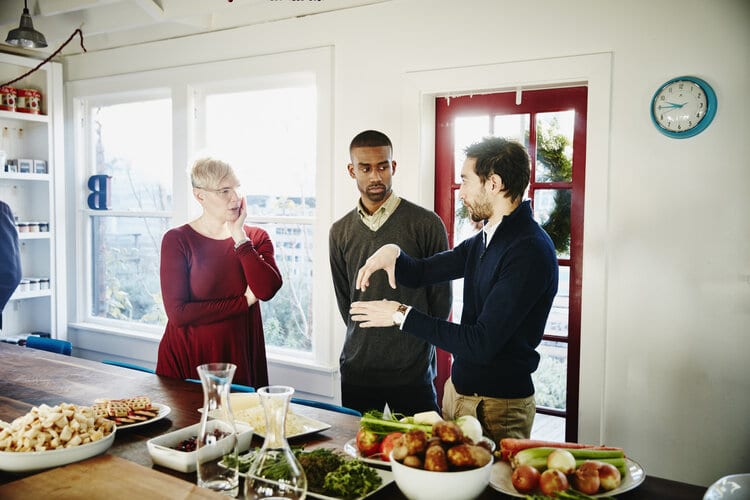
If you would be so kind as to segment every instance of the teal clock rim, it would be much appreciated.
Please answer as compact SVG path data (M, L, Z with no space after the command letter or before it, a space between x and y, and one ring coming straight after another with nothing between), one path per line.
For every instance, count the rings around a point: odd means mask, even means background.
M716 95L710 84L701 78L690 76L681 76L670 79L660 86L654 93L650 102L650 113L651 121L659 132L671 138L676 138L680 139L692 137L700 133L708 127L713 120L716 114L718 103ZM707 107L705 116L697 126L687 131L681 132L676 132L664 129L658 122L654 115L654 103L657 96L665 87L679 80L686 81L690 81L700 86L706 94L707 102Z

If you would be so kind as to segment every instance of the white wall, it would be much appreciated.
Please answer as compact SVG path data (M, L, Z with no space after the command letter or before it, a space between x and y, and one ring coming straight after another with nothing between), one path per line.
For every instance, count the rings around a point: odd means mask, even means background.
M727 473L747 472L750 455L750 377L748 339L750 316L750 149L747 141L750 79L750 3L745 0L630 0L528 0L524 2L493 0L395 0L382 4L199 36L70 57L65 59L66 81L323 46L334 47L333 212L337 218L353 205L357 192L345 172L348 142L353 134L368 127L384 130L392 136L400 169L394 185L402 195L431 206L429 161L431 134L420 99L447 90L442 85L477 80L478 89L509 89L512 83L539 83L539 68L553 68L550 79L576 80L567 63L581 69L581 81L595 80L596 97L588 111L598 119L588 126L595 143L588 150L584 266L580 440L620 445L652 475L704 485ZM702 77L714 86L719 102L715 121L704 133L687 140L671 140L657 133L648 117L649 100L658 86L670 78L684 74Z

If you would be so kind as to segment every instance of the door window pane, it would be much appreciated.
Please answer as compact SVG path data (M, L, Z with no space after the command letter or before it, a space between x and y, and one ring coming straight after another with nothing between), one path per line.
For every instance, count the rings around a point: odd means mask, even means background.
M490 127L489 115L482 115L480 116L459 116L455 118L454 125L454 170L455 168L454 183L461 183L461 171L465 157L464 152L465 148L487 136L490 134Z
M541 113L536 114L536 129L537 145L535 182L555 182L572 181L573 126L575 113L572 109L568 111Z
M528 147L530 130L530 118L529 114L512 114L508 115L497 115L494 119L494 128L493 135L497 137L502 137L515 140Z
M555 246L559 258L568 258L570 254L570 222L571 190L567 189L539 189L534 192L533 208L534 206L534 217L542 227L550 236Z
M567 343L543 340L537 349L541 356L538 368L532 375L535 388L535 399L538 406L562 410L566 410L566 395L567 389L566 384L567 362Z
M569 278L570 274L570 267L566 266L560 266L559 270L558 291L553 301L553 303L545 328L544 335L550 335L568 337L569 298L570 282Z

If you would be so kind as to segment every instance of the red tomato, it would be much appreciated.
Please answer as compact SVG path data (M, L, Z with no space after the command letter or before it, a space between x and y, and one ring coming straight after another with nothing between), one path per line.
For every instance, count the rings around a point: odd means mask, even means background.
M373 432L362 428L360 428L356 436L356 441L358 449L361 455L367 457L379 453L380 447L379 436Z
M393 432L386 435L380 444L380 458L384 461L390 461L389 456L395 445L397 440L404 434L400 432Z

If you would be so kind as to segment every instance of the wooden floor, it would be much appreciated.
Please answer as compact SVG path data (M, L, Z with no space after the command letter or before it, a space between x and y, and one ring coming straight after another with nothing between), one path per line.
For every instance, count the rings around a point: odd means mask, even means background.
M531 434L531 438L535 439L555 441L561 442L565 441L565 422L564 418L536 413Z

